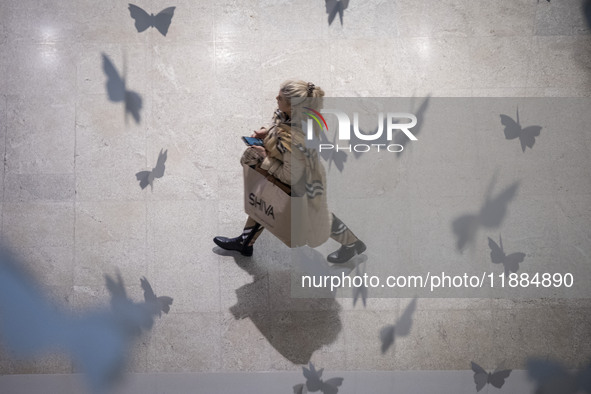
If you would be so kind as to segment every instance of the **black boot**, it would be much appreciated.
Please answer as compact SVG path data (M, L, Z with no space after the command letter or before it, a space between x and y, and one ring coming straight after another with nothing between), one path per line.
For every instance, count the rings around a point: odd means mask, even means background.
M336 264L340 264L345 263L357 254L363 253L366 249L366 245L361 241L359 240L354 243L349 245L343 245L336 251L332 253L327 256L327 260L332 263Z
M244 245L242 236L231 238L216 236L213 240L215 244L222 248L222 249L229 250L239 251L242 255L247 256L252 256L253 252L253 245Z

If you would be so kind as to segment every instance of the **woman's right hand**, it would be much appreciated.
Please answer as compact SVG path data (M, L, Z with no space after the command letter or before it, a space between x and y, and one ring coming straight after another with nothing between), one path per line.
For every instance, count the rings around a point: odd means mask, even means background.
M262 139L264 139L266 136L269 130L264 127L261 127L258 131L254 131L251 137Z

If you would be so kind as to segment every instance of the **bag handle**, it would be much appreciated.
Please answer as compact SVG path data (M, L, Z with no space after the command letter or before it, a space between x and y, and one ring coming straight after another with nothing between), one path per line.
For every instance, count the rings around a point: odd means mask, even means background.
M268 181L281 189L282 191L291 196L291 186L281 181L277 178L270 174L265 170L261 168L259 162L257 165L253 167L251 166L254 170L258 172L265 177Z

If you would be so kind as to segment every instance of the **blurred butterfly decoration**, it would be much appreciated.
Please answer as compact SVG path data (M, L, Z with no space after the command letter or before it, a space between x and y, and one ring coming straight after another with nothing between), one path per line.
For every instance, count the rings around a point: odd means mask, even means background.
M138 6L129 3L129 9L131 17L135 20L135 27L138 32L142 32L151 27L156 28L163 36L167 35L174 13L175 7L169 7L161 11L157 15L149 14Z
M326 12L329 15L328 18L329 25L331 25L335 18L338 13L340 20L342 26L343 24L343 16L344 10L348 8L349 0L325 0Z
M128 354L134 340L142 331L151 329L155 316L168 311L173 300L169 297L157 297L146 279L142 278L141 283L144 293L144 302L137 303L128 298L120 275L115 279L105 274L106 285L111 297L111 308L84 312L74 316L64 312L44 294L39 283L23 268L23 264L7 251L3 249L0 253L0 340L9 357L27 359L43 353L60 351L69 354L83 372L90 390L96 394L108 393L120 379L125 369Z
M408 336L410 332L412 324L412 316L416 309L416 297L409 304L395 325L388 325L382 328L380 332L381 348L382 355L383 353L384 355L394 342L396 337Z
M490 254L491 260L494 264L503 264L504 268L505 275L508 276L510 272L516 273L519 268L519 263L523 262L525 257L525 253L519 252L513 253L509 255L505 254L503 247L501 235L499 235L499 245L488 236L488 243L491 250Z
M512 371L511 369L504 369L498 368L492 373L488 373L480 366L474 362L471 362L471 366L474 373L473 377L477 392L481 391L488 383L495 387L499 389L505 384L505 379L509 377L509 376Z
M525 152L527 146L532 149L535 143L535 137L539 137L542 126L529 126L525 128L520 127L519 114L517 107L516 117L516 121L506 115L502 114L500 116L501 120L501 124L505 126L504 133L506 140L510 140L518 138L521 144L522 152Z
M149 184L153 191L153 182L155 178L162 178L164 174L165 168L165 163L167 159L167 150L163 152L162 148L158 157L156 166L150 171L141 171L136 174L136 179L140 182L140 186L142 190L146 188Z
M324 394L334 394L338 393L338 388L342 385L344 378L332 378L325 381L321 379L322 375L324 369L316 370L313 364L310 361L309 365L310 369L303 367L303 373L307 380L305 384L298 384L293 387L294 394L306 394L309 392L321 392Z
M452 228L457 237L457 249L461 251L466 245L474 240L477 231L480 226L487 228L498 228L502 222L506 214L509 202L515 197L518 186L518 182L514 183L505 189L499 194L493 198L491 198L492 191L495 181L494 177L486 192L485 201L480 210L477 214L466 214L459 217L452 222Z
M125 108L126 119L129 112L133 117L137 124L140 122L140 111L142 107L142 99L136 92L127 90L125 81L126 67L124 64L124 75L122 78L109 58L103 52L103 70L107 77L106 87L108 95L110 101L117 103L120 102L124 102Z
M591 393L591 363L581 370L575 371L570 371L563 365L555 361L535 359L529 359L526 363L529 378L537 384L535 394L562 394Z
M424 115L429 105L430 95L423 100L423 101L419 107L414 113L417 119L417 125L412 128L412 132L415 137L420 133L423 123ZM404 148L409 141L411 141L402 131L398 131L394 137L394 144L400 145ZM395 154L399 157L403 153L403 149Z

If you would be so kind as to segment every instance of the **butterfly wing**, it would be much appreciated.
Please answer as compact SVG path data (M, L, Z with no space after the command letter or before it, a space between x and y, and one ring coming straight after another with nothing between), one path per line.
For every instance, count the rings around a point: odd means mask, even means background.
M343 24L343 20L344 8L343 3L342 1L338 1L337 11L338 11L340 22L342 26Z
M491 250L490 257L491 257L491 261L496 264L503 263L503 262L505 258L505 254L503 251L496 242L489 237L488 238L488 244Z
M386 354L385 353L394 342L395 330L395 326L393 325L388 325L381 329L380 334L380 339L382 343L381 348L382 354Z
M168 313L173 301L172 297L164 296L157 297L154 292L150 284L146 278L142 276L141 280L141 286L144 292L144 297L146 304L150 306L153 314L161 315L161 311Z
M525 253L519 252L516 253L513 253L507 256L504 260L503 264L505 268L505 273L508 275L509 272L517 273L519 267L519 263L523 262L525 257Z
M354 287L353 292L354 297L353 300L353 306L355 306L357 301L359 297L361 297L364 307L366 306L366 302L367 298L368 290L366 286L365 286Z
M103 52L103 69L107 77L106 87L108 95L110 101L115 102L119 102L124 101L125 97L125 84L123 79L119 75L113 64L107 56Z
M318 136L315 135L313 139L306 141L306 148L316 150L323 159L329 163L329 169L333 161L339 172L343 172L344 164L347 159L347 154L343 151L334 152L333 150L320 150L320 144L331 144L324 132L320 132ZM333 142L332 145L336 145Z
M529 126L523 129L519 137L523 153L527 147L532 148L535 143L535 137L539 136L542 128L541 126Z
M165 169L165 163L167 159L167 151L162 152L162 150L161 150L157 161L157 165L153 169L154 178L159 178L163 177Z
M471 362L472 369L474 372L474 376L473 376L477 391L479 391L485 386L488 381L488 375L486 371L481 367L477 364L473 362Z
M353 292L354 297L353 300L353 306L355 306L357 301L359 297L361 297L364 307L366 306L366 302L368 291L367 286L363 285L358 287L354 287ZM359 263L356 268L356 276L361 276L361 273L359 267Z
M322 383L321 391L325 394L337 394L338 392L338 387L342 386L343 378L332 378Z
M149 184L149 179L151 172L149 171L141 171L135 174L136 178L140 183L140 185L141 189L145 189Z
M417 299L415 297L409 304L406 308L404 312L395 325L396 329L396 336L405 336L409 335L412 324L412 316L416 308L416 303Z
M335 18L338 11L339 4L339 0L325 0L326 11L329 15L328 19L329 23L329 25L331 25Z
M502 125L505 125L504 134L506 139L509 140L514 139L519 137L521 133L521 126L510 117L506 115L502 114L500 116Z
M130 91L125 91L125 107L126 113L131 113L136 123L140 123L140 111L142 107L142 101L141 97L136 92Z
M310 369L303 367L303 373L307 380L306 383L307 390L312 392L319 391L322 386L321 376L322 376L323 369L316 371L314 366L310 361L309 365Z
M508 369L509 370L505 370L497 371L488 376L488 382L492 385L497 388L501 388L504 384L505 383L505 379L509 376L512 370Z
M515 182L500 193L498 196L491 200L487 199L487 200L481 209L479 216L480 222L484 227L495 228L499 226L505 216L509 202L515 197L518 186L518 182Z
M166 296L161 296L157 298L161 311L168 314L169 311L173 301L173 298Z
M135 20L135 27L138 32L143 32L153 24L153 17L138 6L131 4L130 3L128 8L130 12L130 16Z
M398 131L394 136L394 144L396 144L402 146L404 150L404 148L409 141L410 141L402 131ZM396 152L399 154L401 154L401 152Z
M452 226L453 230L457 237L457 241L456 245L458 250L462 250L465 246L469 242L473 241L475 234L478 228L478 217L475 215L469 215L464 215L458 218L453 221Z
M120 273L117 273L117 281L116 281L108 275L105 274L104 276L107 288L111 296L112 300L116 301L117 300L128 300L128 299L122 278L121 277Z
M172 18L174 14L175 7L170 7L165 9L160 12L154 17L154 21L153 26L164 36L166 36L171 23Z
M146 302L152 302L156 300L157 299L155 294L150 284L146 278L144 277L140 278L141 287L143 290L144 294L144 298Z
M329 169L333 161L339 172L342 172L344 168L344 165L347 159L347 154L343 151L333 152L332 150L328 151L325 150L324 152L320 152L323 156L325 160L329 162ZM321 132L320 135L322 143L329 143L329 141L325 134Z
M413 135L417 136L421 131L423 123L424 114L429 104L430 96L427 96L418 109L415 113L417 120L417 125L413 129ZM410 140L402 131L400 131L394 135L394 144L401 145L404 149L406 145ZM401 151L396 153L397 157L398 156L402 155L403 151L402 149Z

